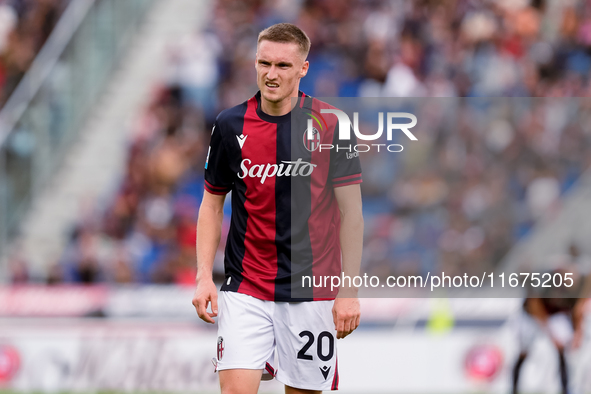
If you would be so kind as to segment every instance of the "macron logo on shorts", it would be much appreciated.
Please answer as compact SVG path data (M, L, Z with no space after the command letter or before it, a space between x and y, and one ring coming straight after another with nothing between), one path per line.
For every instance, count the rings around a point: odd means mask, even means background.
M322 366L324 367L319 367L319 368L321 372L324 377L325 381L327 379L330 372L331 367L329 366Z

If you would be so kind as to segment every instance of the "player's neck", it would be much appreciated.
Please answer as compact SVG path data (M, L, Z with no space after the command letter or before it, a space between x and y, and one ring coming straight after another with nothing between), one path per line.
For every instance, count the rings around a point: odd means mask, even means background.
M261 110L268 115L273 116L282 116L288 114L292 110L295 105L297 101L291 99L298 96L298 89L293 94L280 102L271 102L261 97Z

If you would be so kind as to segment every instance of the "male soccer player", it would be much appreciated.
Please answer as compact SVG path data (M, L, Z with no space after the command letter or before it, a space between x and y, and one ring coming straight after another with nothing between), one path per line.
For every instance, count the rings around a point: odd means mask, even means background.
M542 335L548 335L557 351L559 364L561 386L563 394L569 392L568 366L565 353L568 346L576 350L581 344L583 333L584 310L591 285L588 275L582 274L579 268L571 263L550 272L552 277L557 273L564 278L566 273L573 273L573 283L571 287L544 288L530 289L530 297L525 299L522 313L519 319L519 342L520 352L513 368L512 381L512 390L513 394L518 394L518 385L521 368L528 355L530 349L536 339Z
M339 381L335 338L344 338L359 326L360 310L355 289L341 287L336 294L328 289L307 288L300 282L305 275L357 275L361 258L363 223L360 192L361 170L358 157L333 149L319 149L320 144L337 146L336 116L319 116L321 109L330 106L299 91L299 80L306 75L309 65L306 59L310 46L309 37L295 25L280 22L259 33L255 65L259 92L248 101L220 113L213 127L209 151L205 166L205 190L197 225L197 286L193 301L199 317L210 324L218 314L217 366L222 394L257 392L264 368L285 385L286 393L310 393L337 389ZM225 251L225 278L218 303L217 291L212 279L212 265L220 237L225 195L232 190L232 218ZM306 125L312 117L317 122L309 133ZM270 365L275 352L277 357L277 372Z

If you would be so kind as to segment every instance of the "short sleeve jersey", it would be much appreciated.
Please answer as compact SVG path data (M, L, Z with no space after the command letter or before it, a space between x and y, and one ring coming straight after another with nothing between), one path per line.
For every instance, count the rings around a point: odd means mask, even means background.
M232 217L225 250L224 262L226 279L220 290L243 293L263 300L280 301L307 301L334 298L336 294L328 289L311 288L295 296L302 276L316 277L341 274L341 252L339 240L340 215L333 188L362 183L359 156L349 149L337 149L337 117L320 115L321 108L333 108L328 104L299 92L297 104L291 112L282 116L270 116L261 110L260 91L254 97L239 105L221 112L215 122L205 165L205 188L211 194L222 194L232 192ZM307 130L308 121L314 117L312 136Z

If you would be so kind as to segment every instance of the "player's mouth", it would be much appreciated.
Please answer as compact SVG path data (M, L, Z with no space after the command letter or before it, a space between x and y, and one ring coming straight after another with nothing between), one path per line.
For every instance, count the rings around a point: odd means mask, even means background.
M271 82L267 82L266 81L265 86L271 90L275 90L279 88L279 84Z

